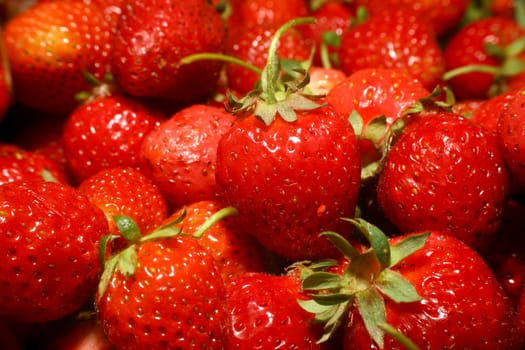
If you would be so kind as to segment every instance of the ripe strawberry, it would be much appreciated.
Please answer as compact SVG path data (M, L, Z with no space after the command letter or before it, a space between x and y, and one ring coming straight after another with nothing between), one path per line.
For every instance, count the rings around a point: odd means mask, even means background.
M273 37L280 25L270 23L251 27L237 33L229 36L227 41L225 50L226 54L235 57L244 62L261 69L264 67L268 59L268 50ZM309 59L311 52L311 45L296 28L292 28L284 33L279 41L279 47L278 52L280 58L301 61ZM226 65L226 71L228 87L239 93L244 94L253 90L261 75L236 64L230 63Z
M145 233L149 233L159 226L167 217L167 207L165 201L157 187L142 173L132 168L121 167L102 169L97 173L86 179L79 184L78 190L87 196L91 202L100 208L105 214L108 221L109 233L118 234L118 230L113 217L117 215L125 215L132 218L137 224L140 230Z
M186 0L182 1L164 0L133 0L127 2L122 11L114 40L114 50L112 64L112 71L118 84L130 95L163 99L182 104L194 102L206 97L215 87L221 67L221 62L203 61L181 66L179 62L183 57L200 52L214 52L219 53L223 52L225 37L225 26L219 13L206 0Z
M326 233L346 252L347 266L342 273L317 271L303 275L303 289L311 292L311 301L299 301L305 309L314 311L327 322L322 340L329 338L341 324L343 335L343 349L396 349L407 348L436 349L457 347L463 349L520 349L524 341L517 333L514 309L499 283L481 257L472 249L455 237L438 231L413 233L388 240L384 234L368 223L357 221L358 229L373 238L371 247L361 252L348 243L344 243L336 233Z
M398 9L394 10L389 9L384 11L373 14L363 22L352 26L342 34L339 55L341 67L348 75L360 69L369 68L392 68L405 69L422 83L428 90L433 90L440 81L442 75L445 71L445 62L443 53L436 39L425 21L412 12Z
M312 349L328 349L327 344L319 345L315 343L322 333L322 327L314 323L314 316L301 308L296 300L305 298L300 289L300 281L292 277L284 275L279 276L262 273L253 273L247 272L232 279L227 285L226 301L231 319L230 328L230 339L227 349Z
M523 89L514 94L513 98L509 101L507 107L502 114L500 114L498 129L500 142L505 163L509 169L514 187L512 190L513 194L521 194L525 193L525 156L524 152L525 146L525 89Z
M484 250L492 240L500 225L503 206L506 201L509 187L509 181L497 140L495 136L462 116L451 113L444 112L417 116L403 131L388 153L378 181L377 192L377 200L387 218L403 232L410 232L428 229L439 230L454 235L476 249Z
M56 162L44 155L33 151L23 149L14 144L4 143L0 143L0 169L3 169L0 173L0 185L10 182L19 181L53 181L68 184L67 176Z
M227 281L244 272L259 272L264 271L264 263L260 252L260 248L254 238L239 229L235 217L225 217L206 230L205 234L197 241L214 257L216 261L224 281ZM205 200L188 204L188 205L171 215L164 223L170 222L179 217L185 212L185 215L181 222L175 226L180 228L182 232L190 233L197 232L202 226L207 221L214 215L218 215L220 210L226 210L219 202L210 200Z
M347 77L344 72L338 69L332 68L327 68L316 66L312 66L308 71L309 76L309 80L308 84L304 89L310 94L320 97L326 97L331 90L336 86L343 82Z
M499 118L500 114L505 111L510 100L512 100L514 93L509 92L503 93L484 100L468 117L474 122L480 125L490 132L498 133L498 128Z
M509 85L513 84L512 80L518 80L522 85L525 74L523 67L525 60L525 48L522 38L525 34L525 29L512 19L500 17L490 17L471 22L454 34L446 44L444 51L447 72L443 78L447 80L458 99L470 99L474 98L483 99L509 90Z
M69 168L78 183L101 170L119 166L139 169L141 165L139 155L141 144L146 134L153 130L164 118L163 114L130 97L118 94L99 97L78 107L68 116L63 129L63 142L65 154Z
M59 319L81 308L95 291L99 275L98 245L101 238L108 230L107 220L101 210L89 202L85 196L71 187L56 182L14 182L0 186L0 229L3 233L0 237L0 314L27 322L43 322Z
M178 209L184 205L201 200L212 200L216 198L215 168L216 158L216 150L220 139L229 129L234 119L232 115L217 107L199 104L195 104L177 112L146 135L142 143L140 153L144 173L158 186L172 211Z
M350 75L342 82L331 89L328 93L326 98L328 103L341 115L348 117L358 115L361 127L356 130L359 138L359 145L362 166L365 170L370 168L373 174L376 170L374 165L382 155L381 146L388 131L396 120L400 118L403 114L419 100L430 95L429 91L418 81L404 70L393 68L368 68L358 70ZM372 130L377 121L384 125L378 132Z
M96 300L99 316L105 333L111 343L118 349L157 349L161 348L180 349L224 349L226 343L228 321L225 305L225 288L214 258L201 247L196 238L189 235L177 235L180 231L166 225L147 236L138 237L135 243L107 260ZM137 228L126 224L129 230L137 232Z
M80 1L50 1L36 4L13 18L5 26L3 36L11 70L15 99L20 102L35 109L52 113L68 114L78 103L74 97L76 93L88 89L89 85L81 71L87 71L100 80L108 70L112 36L111 25L106 21L104 13L98 6Z
M458 26L469 4L469 0L389 0L355 0L355 6L364 6L373 15L378 12L383 11L386 9L390 10L401 9L414 11L417 16L425 20L429 25L435 35L442 37L447 34Z

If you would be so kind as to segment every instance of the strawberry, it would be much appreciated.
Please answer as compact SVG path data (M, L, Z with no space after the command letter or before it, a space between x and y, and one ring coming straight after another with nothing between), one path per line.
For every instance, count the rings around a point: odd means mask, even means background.
M512 19L501 17L491 17L473 21L453 34L444 49L444 54L447 71L443 78L447 80L458 99L470 99L475 98L484 99L510 90L514 80L519 81L522 86L525 73L523 67L525 60L525 45L523 41L525 34L525 29Z
M413 11L420 18L425 20L429 25L435 35L442 37L454 30L459 24L469 4L469 0L379 0L355 0L355 6L364 6L373 15L379 11L401 9Z
M0 233L1 260L0 265L0 315L27 322L44 322L59 319L81 308L95 292L100 270L98 246L100 240L108 231L107 221L102 211L91 203L83 194L69 186L52 182L35 181L31 182L14 182L0 186Z
M385 136L394 123L398 119L419 100L430 95L429 91L418 81L404 70L395 68L367 68L358 70L350 75L342 82L333 87L326 96L327 101L339 114L349 117L357 117L360 127L354 122L359 139L359 145L363 170L363 175L376 172L375 165L377 161L381 156L381 145ZM373 128L380 123L383 127L376 133ZM374 134L369 134L370 129Z
M141 144L146 134L150 132L165 118L163 114L141 102L121 94L115 94L108 96L102 96L89 101L75 109L68 117L64 124L62 137L65 155L69 167L75 179L78 183L101 170L119 166L140 169L141 165L139 154Z
M109 233L118 234L118 230L114 221L113 217L117 215L125 215L132 218L137 224L139 228L142 232L149 233L159 226L167 218L167 207L163 197L157 187L142 173L132 168L118 167L102 170L81 182L78 187L78 190L88 197L90 201L101 209L105 214L108 221Z
M8 143L0 143L0 167L2 170L0 173L0 185L10 182L19 181L53 181L67 184L68 182L66 173L61 169L59 164L42 154L21 148L14 144Z
M499 115L505 111L509 102L513 98L514 94L510 92L506 92L481 101L483 101L468 117L473 121L491 132L498 133Z
M262 69L265 65L268 59L267 53L273 37L275 33L279 28L277 24L268 23L250 27L238 33L230 35L226 44L225 53L257 68ZM311 46L302 34L296 28L292 28L284 33L279 41L279 57L299 61L304 61L309 59L311 52ZM231 63L226 65L226 74L229 88L239 93L244 94L254 89L260 77L260 72L251 71L240 65Z
M220 139L230 128L234 118L231 114L227 113L222 108L201 104L197 104L187 107L175 113L158 127L147 134L142 143L140 153L144 173L158 186L172 211L178 209L186 204L202 200L212 200L216 198L215 166L216 160L216 150Z
M325 233L344 253L348 261L342 273L321 270L303 273L302 288L310 292L311 300L299 300L302 307L315 313L318 320L325 322L325 334L319 341L326 341L340 329L343 334L343 349L439 349L443 348L480 349L521 349L524 339L519 337L515 321L515 312L510 301L489 268L478 254L461 240L440 231L417 232L389 239L376 226L361 220L352 220L359 231L365 233L369 238L371 246L363 251L344 241L340 235L332 232Z
M348 75L360 69L369 68L392 68L405 69L422 83L428 90L433 90L439 82L445 70L445 62L443 53L436 39L425 21L412 12L398 9L384 11L373 14L363 22L354 24L342 34L339 55L341 67Z
M180 65L179 61L184 57L198 52L214 52L219 53L223 51L226 34L224 24L219 13L206 0L186 0L182 1L164 0L133 0L126 2L119 20L115 37L112 64L112 71L118 84L129 94L135 96L156 98L183 104L194 102L206 97L216 86L222 64L218 62L199 62L188 65Z
M509 101L507 107L500 116L498 125L499 137L505 163L509 169L512 179L513 185L512 194L521 194L525 193L525 157L524 153L525 145L525 89L523 89L514 94L513 98Z
M260 272L264 270L264 264L260 248L254 238L240 230L237 225L234 217L227 217L207 229L205 233L198 241L215 259L224 281L227 281L244 272ZM227 209L217 201L207 200L187 204L184 208L179 210L166 219L164 223L170 222L184 214L182 221L176 225L183 232L197 232L213 215L217 215L222 210L226 211Z
M320 97L326 97L331 90L336 86L343 82L347 78L343 71L333 68L327 68L316 66L312 66L308 71L309 76L309 80L308 84L305 88L305 91L315 96Z
M230 329L230 340L227 349L276 349L280 348L293 349L328 349L327 344L319 345L315 343L322 333L322 328L314 322L314 317L299 306L296 300L305 298L300 289L300 281L292 277L284 275L272 275L265 273L246 272L232 279L227 285L226 301L229 314L231 318Z
M506 201L509 189L509 180L500 149L495 136L462 116L452 113L438 112L431 114L422 114L414 118L402 132L388 153L378 181L377 192L377 200L387 218L403 232L409 232L427 229L443 231L461 239L475 249L482 250L486 248L496 233L500 225L503 206Z
M77 1L51 1L36 4L13 18L5 25L3 36L11 70L15 100L38 110L53 113L66 114L73 110L78 104L74 97L77 92L88 89L89 85L81 72L87 71L100 80L108 70L111 47L111 25L107 22L102 9L95 5Z
M329 106L320 106L301 95L301 88L305 86L308 80L307 76L286 83L286 74L281 76L282 67L276 52L278 39L287 29L308 20L300 19L288 22L277 31L268 52L268 61L261 76L262 92L249 94L244 98L230 101L230 108L241 116L220 140L217 150L216 182L220 190L221 201L239 211L238 223L242 230L255 236L263 246L287 259L296 260L337 254L326 240L317 236L321 230L334 228L346 224L338 219L346 215L353 216L360 184L359 173L360 169L357 142L352 126L346 118L339 115ZM305 70L297 69L295 73L307 74Z
M181 349L223 349L226 345L228 320L224 303L225 295L225 287L214 259L198 242L196 238L190 235L179 235L180 231L169 225L162 227L146 236L141 236L136 226L131 220L121 217L117 223L118 227L135 234L135 239L130 246L108 259L105 264L105 268L96 298L96 304L103 329L108 339L118 349L156 349L160 348ZM124 236L128 236L128 232L121 232Z

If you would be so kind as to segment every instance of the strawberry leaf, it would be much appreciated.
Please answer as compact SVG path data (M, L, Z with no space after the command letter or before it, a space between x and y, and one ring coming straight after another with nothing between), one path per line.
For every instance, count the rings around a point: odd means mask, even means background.
M331 231L326 231L321 233L321 235L326 236L337 249L345 256L351 260L359 257L359 252L341 235L335 232Z
M390 267L394 266L402 260L408 256L411 255L424 246L431 232L425 232L423 233L409 236L393 245L390 248L391 255L390 262Z
M119 231L125 239L129 242L135 242L139 240L142 236L139 228L136 222L131 218L127 216L123 215L115 215L113 218L117 227Z
M302 286L303 290L311 290L311 291L327 289L335 289L341 287L341 282L343 278L341 275L333 273L325 272L314 272L305 278L302 282Z
M390 247L387 236L376 226L361 218L352 219L347 218L343 219L353 224L367 239L370 243L373 250L379 262L382 269L390 266Z
M384 347L384 332L378 325L386 323L386 311L383 297L381 295L375 288L371 288L356 294L356 301L359 312L363 320L365 327L373 340L381 349Z
M399 273L390 269L384 269L378 276L375 281L376 287L385 295L397 303L407 303L420 301L422 299L412 283L407 280Z

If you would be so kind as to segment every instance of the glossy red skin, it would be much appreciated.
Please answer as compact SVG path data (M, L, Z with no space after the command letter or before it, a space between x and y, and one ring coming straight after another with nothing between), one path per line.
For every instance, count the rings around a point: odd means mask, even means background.
M485 49L485 43L493 43L503 48L515 40L525 35L525 29L521 28L514 20L508 18L498 17L492 17L485 19L477 20L456 31L447 43L444 49L444 53L447 71L455 68L473 64L479 64L495 66L499 66L500 62L497 58L490 56ZM470 99L475 98L484 99L489 97L489 90L493 82L494 75L486 73L474 72L461 75L450 80L449 83L458 99ZM522 76L521 72L517 77ZM519 79L515 77L511 79Z
M208 229L198 241L215 259L222 277L225 282L244 272L260 272L264 271L264 265L263 258L259 246L253 237L240 230L236 222L236 217L227 217L217 222ZM220 202L209 200L204 200L189 204L184 207L186 215L181 223L176 226L181 228L182 232L193 233L215 213L225 207ZM164 223L172 222L182 214L183 208L170 216Z
M224 303L225 297L225 288L214 260L198 243L193 237L181 236L168 239L143 242L137 249L137 270L133 276L125 277L119 272L113 274L106 292L97 303L100 319L106 335L112 344L119 349L156 349L160 348L183 349L223 349L227 339L226 335L228 324L228 320Z
M456 348L461 349L522 349L523 339L518 336L514 318L515 314L511 303L489 268L478 254L453 236L433 230L424 247L412 255L406 258L393 268L413 284L423 299L419 302L397 304L389 299L385 299L386 305L387 322L406 336L422 349ZM378 349L377 345L372 343L357 312L353 312L345 328L345 343L343 349ZM386 335L384 349L403 349L404 347ZM399 238L395 238L392 243L396 242Z
M327 345L320 345L316 344L322 333L322 327L318 324L314 324L314 315L307 312L300 307L296 300L307 298L301 293L299 281L286 275L279 276L262 273L245 273L231 280L227 286L227 299L228 311L231 318L230 331L230 340L227 349L246 349L267 350L280 348L285 349L328 349Z
M290 0L286 1L276 0L230 0L231 9L231 13L228 19L228 28L229 34L242 32L250 28L265 25L272 25L276 28L293 19L307 16L309 12L307 2L303 0Z
M514 186L512 190L513 194L525 194L525 126L525 89L515 93L513 98L508 102L508 106L500 116L498 125L499 137L505 163L509 169Z
M433 90L440 81L442 75L445 71L445 62L443 53L436 39L425 21L413 13L401 10L394 10L390 9L370 16L365 22L353 26L343 33L339 53L341 67L348 75L360 69L369 68L393 68L404 69L420 81L428 90Z
M430 92L418 81L404 70L387 68L366 68L357 71L350 75L342 82L335 86L328 92L326 100L340 115L350 116L354 110L359 113L363 121L364 128L374 119L380 116L385 116L387 127L391 126L398 118L402 116L405 110L415 104L419 99L429 96ZM368 140L363 139L359 141L361 157L363 164L367 164L370 160L377 160L380 156Z
M56 181L64 184L68 183L67 175L63 170L58 163L44 155L39 153L21 148L14 144L4 143L0 143L0 169L2 169L0 173L0 185L11 182L20 181L42 181L46 180L45 173L48 172Z
M59 319L81 308L94 293L99 276L98 242L108 231L107 221L101 210L89 202L87 198L72 187L52 182L17 182L0 186L0 210L3 214L0 223L0 232L9 233L1 235L0 250L0 314L27 322L44 322Z
M76 181L80 182L101 170L119 166L140 169L141 161L139 156L141 144L145 136L164 120L164 115L138 101L120 94L100 97L77 108L70 114L64 124L62 137L65 155L70 170Z
M525 289L524 289L521 295L520 301L518 306L517 317L518 327L520 334L521 338L525 338Z
M365 6L368 11L372 14L386 9L393 10L397 8L414 11L418 17L423 19L428 23L435 35L442 36L453 30L459 24L464 12L469 4L469 0L379 0L355 0L355 6Z
M163 197L158 188L142 173L132 168L117 167L102 170L80 183L78 189L88 197L91 202L99 207L104 213L107 219L110 233L119 234L117 227L113 218L116 215L125 215L133 219L137 224L142 234L148 234L159 226L167 217L167 206Z
M353 217L360 183L360 167L356 136L347 119L337 115L330 106L306 112L298 112L298 120L292 123L286 122L279 116L268 126L252 115L241 117L221 140L217 150L217 165L216 178L223 202L238 209L239 213L238 222L242 229L253 235L267 248L291 260L317 258L338 255L334 247L323 237L318 236L322 231L335 229L339 232L348 232L340 225L347 226L338 218Z
M108 70L112 47L112 29L103 12L98 6L78 1L51 1L36 4L13 18L6 25L3 31L3 37L10 64L15 99L20 102L37 110L53 113L68 114L79 104L74 95L79 92L89 90L91 86L82 74L83 69L101 80Z
M215 178L216 164L216 152L220 138L229 130L235 118L233 115L218 107L206 105L195 104L177 112L146 136L141 146L140 155L144 172L159 188L172 211L178 209L187 204L202 200L210 200L218 198Z
M476 249L482 250L487 248L500 226L502 211L509 192L509 179L497 141L495 136L462 116L451 113L439 113L419 116L408 125L390 150L379 178L377 189L377 198L380 206L388 219L403 232L410 232L428 229L441 230L457 237Z
M486 100L477 108L473 112L469 117L473 121L491 132L498 133L498 127L500 114L502 114L506 110L508 103L513 99L514 94L509 92L497 95Z
M229 35L225 50L228 55L233 56L245 62L253 65L261 69L266 65L268 56L267 54L272 39L279 27L271 23L251 27L234 35ZM311 50L311 46L298 30L292 28L283 33L280 39L277 52L280 58L301 61L307 60L310 56ZM239 93L244 94L254 89L260 75L252 71L233 63L226 64L226 73L228 81L228 87Z
M123 9L117 29L112 65L112 71L118 83L129 95L156 98L183 104L199 101L210 93L216 85L222 65L219 61L204 60L186 65L178 64L181 59L191 54L203 52L223 53L226 35L225 26L220 15L211 4L203 0L187 0L174 2L170 0L133 0L127 2Z

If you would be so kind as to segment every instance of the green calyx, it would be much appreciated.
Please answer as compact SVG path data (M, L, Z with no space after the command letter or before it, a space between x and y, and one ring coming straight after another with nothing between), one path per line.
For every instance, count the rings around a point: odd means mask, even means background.
M104 268L98 286L98 300L102 298L109 284L111 278L114 273L118 271L123 275L129 277L134 275L138 264L137 253L137 247L141 244L145 242L164 239L169 239L178 236L191 236L197 239L201 238L207 230L219 221L229 216L237 215L238 211L232 207L225 207L213 214L193 233L185 233L177 225L181 223L187 215L184 209L181 214L166 224L159 227L146 236L142 234L136 222L130 217L123 215L114 216L114 220L119 231L128 243L127 247L106 259L108 245L114 240L121 236L110 234L104 236L101 240L99 246L99 256L101 260L101 264Z
M324 342L331 338L335 332L353 309L357 309L361 316L365 326L373 341L382 349L384 345L384 337L387 333L409 349L418 349L413 343L396 329L387 323L386 314L385 297L396 303L409 303L421 301L421 297L414 286L398 272L392 269L396 264L423 247L430 233L409 236L393 245L390 245L387 236L376 226L358 218L359 219L344 219L352 224L369 241L369 248L361 252L339 234L331 231L322 233L342 252L349 262L343 274L325 271L334 264L324 263L313 268L308 266L301 270L302 290L310 292L311 299L303 300L297 300L301 307L307 311L315 314L315 320L324 324L324 333L318 343Z

